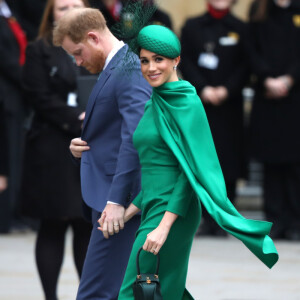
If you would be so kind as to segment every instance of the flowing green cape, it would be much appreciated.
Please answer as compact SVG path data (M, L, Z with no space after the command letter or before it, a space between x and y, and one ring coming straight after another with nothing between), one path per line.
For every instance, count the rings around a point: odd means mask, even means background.
M215 148L205 111L194 87L187 81L180 80L180 81L166 83L159 87L153 89L152 99L154 110L154 119L157 127L163 139L177 158L198 198L220 227L240 240L265 264L270 268L278 261L278 253L272 240L268 235L271 229L272 223L263 221L250 220L243 217L235 208L227 197L225 183Z

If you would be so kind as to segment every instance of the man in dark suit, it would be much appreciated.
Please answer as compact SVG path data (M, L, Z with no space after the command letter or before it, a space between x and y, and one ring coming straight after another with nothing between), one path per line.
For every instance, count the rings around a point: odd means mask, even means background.
M110 300L117 299L136 231L139 224L139 217L135 218L124 227L124 210L139 191L139 163L137 153L132 144L132 135L143 113L145 102L150 98L151 88L142 77L139 64L138 58L128 52L128 46L114 37L107 27L102 14L96 9L86 8L74 10L67 14L59 21L54 33L54 43L63 47L76 61L77 65L81 65L92 73L101 73L99 78L91 93L87 106L81 138L73 139L70 146L71 152L76 159L81 161L81 181L83 198L85 203L91 210L93 229L84 267L78 292L77 299L105 299ZM103 226L106 232L104 235L97 229L100 216L104 211L106 216Z

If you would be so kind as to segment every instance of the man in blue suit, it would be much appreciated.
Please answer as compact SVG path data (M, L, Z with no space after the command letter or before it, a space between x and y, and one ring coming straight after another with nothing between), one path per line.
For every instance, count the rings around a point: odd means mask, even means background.
M143 113L145 102L150 98L151 88L142 77L138 57L128 53L128 46L114 37L107 27L102 14L97 9L86 8L75 9L68 13L59 21L54 32L54 43L61 46L71 55L75 58L77 65L81 65L92 73L101 73L99 78L92 91L87 105L81 138L77 138L71 141L70 149L74 157L81 162L81 177L82 193L85 204L91 209L93 228L77 296L77 300L86 299L116 300L124 275L135 234L139 224L139 216L124 225L123 219L125 208L138 193L140 184L139 163L137 153L132 144L132 135ZM97 222L104 211L106 216L103 226L106 230L105 236L96 228L100 225Z

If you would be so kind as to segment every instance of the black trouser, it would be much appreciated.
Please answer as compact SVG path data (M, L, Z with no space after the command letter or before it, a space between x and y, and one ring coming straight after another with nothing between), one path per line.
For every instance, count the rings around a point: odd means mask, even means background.
M287 164L264 164L264 209L267 220L274 223L272 231L277 232L284 232L291 229L300 230L300 163L291 163Z

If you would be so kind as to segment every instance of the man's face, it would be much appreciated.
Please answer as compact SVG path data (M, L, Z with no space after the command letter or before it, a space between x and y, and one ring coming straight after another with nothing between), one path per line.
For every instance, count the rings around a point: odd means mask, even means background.
M222 10L229 9L232 4L233 4L233 0L208 0L208 3L213 6L214 9L218 10Z
M63 39L62 47L69 55L73 56L76 62L77 66L82 66L87 69L90 73L94 74L98 73L102 71L105 63L106 57L103 51L102 47L89 37L85 40L77 44L76 44L67 36Z

